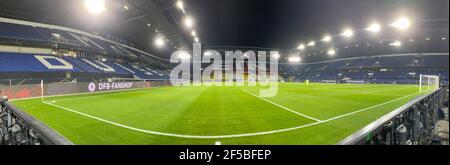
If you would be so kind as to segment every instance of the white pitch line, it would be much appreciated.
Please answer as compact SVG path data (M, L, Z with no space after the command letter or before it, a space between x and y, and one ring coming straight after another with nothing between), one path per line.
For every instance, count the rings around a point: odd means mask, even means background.
M332 121L337 119L341 118L355 114L365 111L382 106L399 100L412 96L418 94L416 93L412 93L414 94L407 95L396 99L379 104L366 108L359 110L355 111L345 114L328 119L323 121L324 122Z
M355 114L369 110L375 108L391 103L414 95L418 93L412 93L414 94L407 95L396 99L379 104L369 107L355 111L338 116L334 117L328 119L323 121L324 122L332 121L338 119Z
M72 95L75 96L79 96L81 97L77 97L62 99L57 99L54 101L61 101L76 100L88 98L109 96L114 95L118 95L125 94L125 92L130 92L128 93L135 92L142 92L142 90L148 90L152 92L156 90L166 89L168 88L162 87L155 87L151 88L135 89L124 91L120 91L114 92L116 91L108 92L102 92L104 93L99 92L95 93L91 93L92 95L83 96L79 95Z
M403 99L412 96L418 93L414 93L409 95L405 96L373 106L335 117L329 119L308 124L294 127L270 131L251 133L242 134L228 135L206 136L194 135L186 135L170 133L166 133L162 132L146 130L132 127L121 124L100 118L80 112L64 107L53 104L57 101L45 102L42 103L52 106L74 113L93 119L106 123L127 129L143 133L157 135L173 137L181 138L202 139L215 139L234 138L254 136L264 135L284 132L291 131L304 128L309 127L320 124L329 122L355 114L375 108L381 106Z
M318 119L298 112L290 109L279 104L273 102L264 98L258 96L252 93L245 90L241 90L249 94L262 100L272 104L281 108L297 115L313 120L317 122L321 122L322 121Z

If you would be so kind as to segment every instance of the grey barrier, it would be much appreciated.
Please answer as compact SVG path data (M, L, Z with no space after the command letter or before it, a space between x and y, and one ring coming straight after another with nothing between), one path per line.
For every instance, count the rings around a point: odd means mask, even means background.
M429 94L418 97L396 109L388 114L382 117L346 138L338 143L340 145L420 145L437 144L433 142L433 133L437 119L437 112L441 107L442 109L445 102L448 101L448 87L443 87Z
M12 105L8 101L6 97L2 97L0 100L0 145L73 145L73 143L68 140L52 129L47 126L43 123Z

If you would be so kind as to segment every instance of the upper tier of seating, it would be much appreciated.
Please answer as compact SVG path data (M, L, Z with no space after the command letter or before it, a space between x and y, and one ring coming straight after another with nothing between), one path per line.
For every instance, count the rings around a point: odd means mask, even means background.
M8 53L0 52L0 73L29 72L57 72L90 73L104 73L127 74L131 74L142 79L167 79L169 78L168 74L157 69L150 69L150 67L145 66L131 65L127 63L118 64L112 61L102 61L90 59L79 58L66 56L60 57L48 54L38 54L16 53Z
M23 21L15 20L4 18L0 18L0 38L29 41L48 43L58 43L61 48L73 49L90 52L111 54L133 58L137 58L143 56L153 58L148 62L152 65L160 65L162 59L128 45L122 44L100 36L78 30L60 26Z

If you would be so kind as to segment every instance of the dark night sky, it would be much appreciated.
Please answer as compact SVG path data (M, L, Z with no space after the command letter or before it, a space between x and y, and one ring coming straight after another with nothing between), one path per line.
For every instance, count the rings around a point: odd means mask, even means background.
M445 20L448 24L449 14L449 0L183 0L188 13L194 17L196 23L195 28L203 44L207 46L249 46L282 49L295 49L299 43L306 43L312 40L318 41L326 34L339 34L346 26L355 29L362 29L368 26L373 20L385 25L390 23L400 16L408 16L413 22L420 22L438 20ZM110 33L137 44L138 48L166 57L172 50L165 50L155 49L152 45L154 34L149 34L149 28L144 24L132 24L124 23L115 16L95 18L87 15L80 0L44 0L40 1L16 0L8 3L39 5L47 6L47 8L34 7L28 10L36 10L38 14L29 11L23 12L38 21L66 25L84 30ZM179 12L175 6L169 5L170 7L164 10L173 10ZM191 39L190 35L183 31L186 38ZM168 3L177 1L162 0L161 2ZM62 6L50 10L51 6ZM139 29L132 33L130 29Z
M285 49L293 49L301 41L306 42L315 39L319 39L325 34L337 34L341 32L344 27L351 27L355 29L366 27L373 20L387 24L397 17L405 15L417 21L437 19L448 19L449 7L449 0L186 0L187 9L196 17L198 31L204 44L214 46L255 46Z

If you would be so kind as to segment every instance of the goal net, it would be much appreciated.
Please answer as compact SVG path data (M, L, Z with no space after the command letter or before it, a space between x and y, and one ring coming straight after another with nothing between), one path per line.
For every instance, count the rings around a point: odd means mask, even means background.
M419 86L419 92L427 91L432 90L437 90L439 87L439 76L433 75L420 75Z

